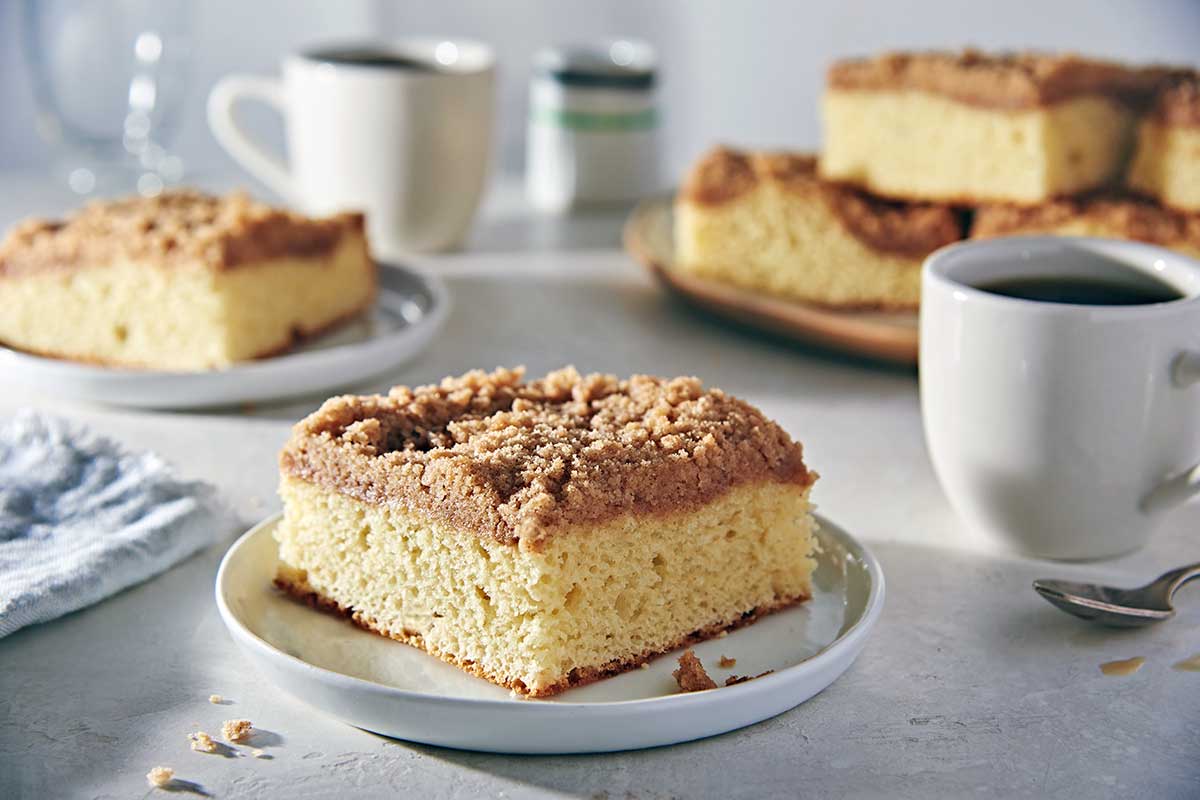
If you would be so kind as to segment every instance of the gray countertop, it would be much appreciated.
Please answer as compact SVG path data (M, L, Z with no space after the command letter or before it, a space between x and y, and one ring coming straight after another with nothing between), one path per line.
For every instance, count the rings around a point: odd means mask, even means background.
M915 373L807 350L708 319L666 297L617 248L620 215L596 214L563 222L528 216L511 185L494 196L467 252L415 260L446 278L456 302L445 332L426 353L397 373L358 389L427 382L474 367L525 364L533 374L571 362L584 371L693 373L764 408L806 445L806 458L823 476L813 492L822 512L868 543L881 561L890 587L884 616L857 663L826 692L767 722L711 739L646 751L593 756L517 757L451 751L380 738L323 715L264 683L235 649L217 615L211 594L217 563L240 529L225 531L218 544L165 574L80 613L0 639L0 798L149 796L144 774L161 763L215 798L335 796L492 797L1200 797L1200 674L1171 670L1171 663L1200 652L1200 592L1182 593L1178 619L1150 630L1099 631L1055 611L1029 591L1031 579L1051 574L1139 582L1200 554L1200 506L1186 507L1169 517L1146 551L1099 565L1052 565L1005 554L974 536L953 514L937 485L923 446ZM215 484L246 527L277 509L275 455L293 422L320 402L314 397L282 405L204 413L142 413L86 406L4 385L0 415L28 405L55 412L137 448L154 448L186 474ZM235 715L277 735L269 759L227 758L190 752L186 735L197 727L213 732ZM0 178L0 225L30 211L53 212L65 203L60 192L27 175ZM1131 678L1103 677L1100 662L1141 655L1148 663ZM232 699L232 706L209 705L211 692Z

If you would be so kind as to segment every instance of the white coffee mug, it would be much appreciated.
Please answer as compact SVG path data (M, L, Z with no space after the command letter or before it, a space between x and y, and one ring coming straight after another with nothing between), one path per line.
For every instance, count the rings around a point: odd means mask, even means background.
M1020 237L954 244L931 255L924 264L920 321L920 392L926 440L937 475L953 506L970 525L1033 556L1080 561L1115 556L1140 548L1166 511L1200 490L1200 393L1188 387L1200 379L1200 262L1152 245L1084 238ZM1124 286L1169 286L1179 299L1140 305L1087 305L1024 299L981 290L1001 282L1032 279L1075 279L1109 281Z
M493 114L494 55L490 47L479 42L433 38L314 48L284 58L282 79L233 75L220 80L208 98L208 121L216 139L241 165L292 204L314 215L347 210L365 211L373 248L383 254L451 249L462 244L478 205L488 172ZM278 109L285 119L287 163L252 140L234 119L234 106L243 98L262 100Z

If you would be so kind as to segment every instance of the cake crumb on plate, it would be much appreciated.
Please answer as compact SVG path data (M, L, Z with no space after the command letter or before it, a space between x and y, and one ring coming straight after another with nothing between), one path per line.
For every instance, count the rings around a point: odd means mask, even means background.
M149 771L146 776L147 783L152 787L159 788L164 788L168 786L172 783L174 776L174 771L171 767L156 766Z
M208 734L202 731L198 731L189 735L191 749L198 752L207 753L215 753L218 749L218 743Z
M722 655L718 662L719 667L724 669L733 668L736 664L736 658L732 658L724 655Z
M730 686L742 683L762 677L773 673L775 670L767 670L757 675L749 676L731 676L725 681L725 686Z
M210 694L208 699L211 704L223 704L225 701L221 695L217 694Z
M237 743L244 742L249 739L253 727L250 720L242 719L226 720L222 726L222 737L230 742Z
M679 666L672 674L682 692L690 692L714 689L718 686L706 672L701 662L692 649L687 649L680 656L678 660Z

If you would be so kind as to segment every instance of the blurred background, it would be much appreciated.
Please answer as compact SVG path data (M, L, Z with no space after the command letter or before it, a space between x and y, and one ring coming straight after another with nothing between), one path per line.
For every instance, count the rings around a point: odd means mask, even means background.
M277 74L280 56L301 45L347 37L440 34L480 38L497 48L500 72L499 132L494 143L498 174L516 174L523 168L530 58L543 45L616 36L640 37L659 48L663 176L678 176L698 153L717 141L756 146L813 147L820 136L815 110L826 65L835 57L894 48L958 48L969 44L988 49L1046 48L1146 62L1200 64L1200 3L1193 0L1017 0L971 3L949 0L884 3L850 0L820 2L680 0L590 2L586 0L448 0L438 3L404 3L385 0L217 0L150 3L110 0L107 7L148 6L178 28L173 34L187 54L175 109L170 109L168 148L190 171L234 172L235 166L213 139L204 118L205 97L218 78L233 71ZM38 25L53 29L57 16L81 3L0 0L0 170L47 169L55 154L39 131L32 69L40 56L30 10L37 7ZM264 107L247 106L246 125L282 149L280 120ZM103 85L104 53L92 51L85 70ZM74 34L103 41L103 19Z

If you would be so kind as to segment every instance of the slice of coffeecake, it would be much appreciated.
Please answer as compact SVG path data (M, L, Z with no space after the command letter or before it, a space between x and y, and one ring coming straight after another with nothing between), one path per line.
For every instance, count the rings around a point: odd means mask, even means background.
M525 383L520 371L475 372L431 386L393 389L387 396L335 397L297 426L280 459L284 518L276 530L279 548L278 586L317 605L338 609L363 627L424 649L470 672L526 695L545 696L638 666L652 657L810 598L814 544L808 492L817 476L805 467L801 446L749 404L687 378L585 376L568 369Z
M1123 239L1147 242L1169 248L1195 258L1200 258L1200 214L1177 212L1142 198L1119 193L1105 193L1100 195L1060 200L1032 207L1017 207L1001 205L983 206L976 210L970 238L990 238L1003 236L1048 234Z
M367 249L362 216L354 213L316 220L256 202L241 193L219 198L184 190L155 197L93 203L65 221L32 220L17 226L0 246L0 344L44 355L128 367L186 371L216 368L285 351L297 340L332 327L364 311L374 301L375 268Z
M1157 95L1151 111L1140 123L1136 150L1126 181L1130 188L1156 199L1166 206L1185 211L1200 211L1200 76L1195 73L1181 73L1168 82Z
M1067 55L1030 54L992 55L969 51L958 53L898 53L836 62L829 71L823 106L824 147L819 165L823 177L854 184L883 196L969 204L992 201L1029 204L1106 185L1120 175L1132 145L1137 109L1147 101L1163 70L1134 68Z
M946 205L892 203L818 178L815 157L801 154L741 152L720 147L704 156L692 169L675 203L676 266L687 273L791 299L838 308L917 308L919 301L921 264L925 255L962 237L957 215Z

